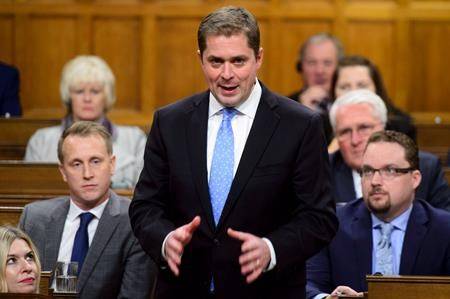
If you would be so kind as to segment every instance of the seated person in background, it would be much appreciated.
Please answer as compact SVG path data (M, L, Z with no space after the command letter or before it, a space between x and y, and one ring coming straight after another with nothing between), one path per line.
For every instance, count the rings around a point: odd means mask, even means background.
M381 131L373 134L370 138L364 153L361 170L362 180L363 198L351 202L337 210L340 226L337 234L329 246L307 261L307 298L336 298L339 293L343 295L360 295L367 290L366 275L379 272L384 275L450 275L450 213L433 207L415 196L415 191L421 180L417 147L411 139L402 133L391 131Z
M332 131L327 117L329 105L331 104L330 97L331 80L339 59L344 56L344 50L340 41L334 36L328 33L319 33L308 38L301 46L299 52L299 58L296 67L297 71L302 78L303 86L300 90L295 92L288 97L303 104L313 110L320 112L324 120L324 128L328 143L332 138Z
M93 298L119 298L148 299L152 288L155 266L144 252L132 232L128 215L130 200L119 196L109 189L111 176L114 171L116 158L112 153L112 144L111 137L105 127L95 122L79 121L65 130L58 143L58 155L60 159L60 171L69 188L70 196L36 202L26 205L19 223L20 227L30 235L42 257L42 266L44 270L52 270L58 261L77 261L79 266L79 274L77 284L77 291L82 299Z
M95 56L78 56L64 65L60 86L61 99L67 108L67 115L62 121L62 125L40 129L30 138L26 150L25 161L46 162L58 162L57 149L58 141L63 131L75 122L82 120L94 121L103 124L112 137L114 154L117 158L116 170L112 178L112 188L133 188L143 166L143 155L147 136L137 127L113 125L106 117L106 113L113 105L116 99L115 94L115 79L111 70L104 60Z
M330 110L330 120L340 149L330 155L330 160L332 175L333 192L337 202L349 202L362 196L359 171L361 169L363 153L370 135L374 132L384 130L387 119L387 109L382 99L370 90L364 89L358 89L345 94L334 102ZM420 161L419 168L422 175L422 181L416 192L416 196L425 200L435 207L450 210L450 189L445 179L439 159L430 153L419 152Z
M395 106L389 97L382 78L381 74L376 66L371 61L364 57L355 55L356 56L347 56L339 60L337 67L332 79L331 88L331 95L333 100L352 90L359 89L368 89L376 93L384 102L387 108L388 116L386 127L387 130L392 130L401 132L406 134L416 142L416 129L410 116Z
M41 268L37 250L30 238L23 232L20 229L8 226L0 226L0 293L38 293L39 287Z
M0 117L21 116L21 108L19 98L19 86L20 82L19 77L19 72L15 67L0 63Z

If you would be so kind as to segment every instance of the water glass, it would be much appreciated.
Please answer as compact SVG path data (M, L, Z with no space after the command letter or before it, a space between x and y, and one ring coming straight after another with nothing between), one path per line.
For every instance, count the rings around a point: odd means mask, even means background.
M57 261L54 275L56 282L56 287L55 291L61 293L76 293L76 289L78 270L78 262L71 262Z

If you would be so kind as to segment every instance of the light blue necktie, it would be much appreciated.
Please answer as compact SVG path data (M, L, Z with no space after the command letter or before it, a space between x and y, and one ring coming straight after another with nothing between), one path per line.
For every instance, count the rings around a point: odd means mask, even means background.
M379 227L381 230L381 236L380 240L376 246L376 267L377 271L385 275L390 275L394 274L393 271L394 266L393 263L393 253L391 243L391 234L394 228L393 224L387 223L381 223Z
M223 115L223 119L217 134L212 161L211 165L209 183L209 188L214 219L216 224L218 223L230 189L233 180L234 158L234 138L231 123L232 118L236 115L237 111L233 108L222 108Z

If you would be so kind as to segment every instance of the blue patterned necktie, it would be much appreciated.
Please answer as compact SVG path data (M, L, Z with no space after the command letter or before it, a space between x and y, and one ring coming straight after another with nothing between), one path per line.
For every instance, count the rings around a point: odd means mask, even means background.
M90 222L94 217L94 215L88 212L79 215L80 219L80 224L75 236L73 248L71 257L71 261L78 262L78 271L80 274L81 268L89 248L89 242L88 231L87 229Z
M210 171L209 188L214 219L216 224L218 223L230 189L233 180L234 158L234 138L231 123L232 118L236 115L237 111L233 108L225 108L222 110L223 114L223 119L217 134Z
M387 223L381 223L379 227L381 230L381 237L376 247L376 269L380 272L385 275L390 275L394 274L393 271L393 255L391 243L391 234L394 228L393 224Z

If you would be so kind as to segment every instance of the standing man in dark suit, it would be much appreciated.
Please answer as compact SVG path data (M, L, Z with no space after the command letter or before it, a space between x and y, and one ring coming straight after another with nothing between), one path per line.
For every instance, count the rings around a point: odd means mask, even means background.
M387 109L382 99L374 93L368 90L359 89L347 93L337 99L333 104L330 110L330 120L340 149L330 156L332 174L333 192L337 203L345 203L361 197L362 193L360 183L361 179L358 171L361 167L363 153L370 135L377 131L384 130L387 120ZM430 153L419 151L420 164L419 168L422 175L421 183L416 191L416 196L425 200L435 207L450 210L450 189L447 183L438 158Z
M115 157L112 153L112 143L110 135L103 126L94 122L79 121L64 131L58 145L58 154L60 161L60 170L64 180L69 184L70 196L36 202L26 206L20 220L20 227L29 234L39 251L43 270L53 270L57 261L77 261L79 265L79 274L77 284L77 290L81 299L116 298L149 299L156 269L150 259L142 249L132 232L128 217L129 199L121 197L109 189L115 164Z
M14 67L1 63L0 64L0 117L21 116L21 108L19 98L19 74L18 70Z
M156 111L144 157L145 163L130 208L130 216L134 232L145 250L160 267L156 288L156 298L303 298L305 294L305 261L327 244L335 234L337 224L330 190L328 157L319 115L290 100L270 92L255 76L263 61L263 51L260 47L259 27L252 14L243 8L223 7L203 18L198 31L199 59L210 90L193 96Z
M307 264L307 286L308 298L325 298L330 294L356 295L367 290L366 275L378 272L384 275L450 275L450 213L434 208L425 201L415 197L415 189L419 186L421 179L417 147L411 139L402 133L391 131L381 131L373 134L368 141L363 158L361 170L363 198L351 202L343 207L339 207L337 212L340 223L338 233L329 246L309 260Z

